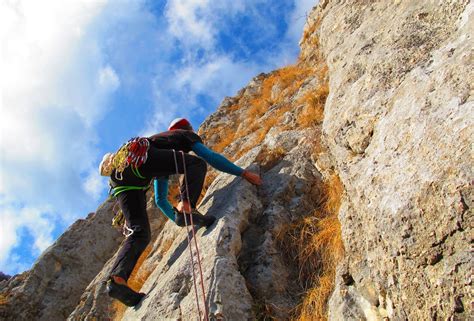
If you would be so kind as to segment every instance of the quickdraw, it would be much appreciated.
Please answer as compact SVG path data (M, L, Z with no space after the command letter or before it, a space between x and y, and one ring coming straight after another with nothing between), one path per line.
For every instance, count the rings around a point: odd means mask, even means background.
M147 158L147 153L150 145L149 140L145 138L137 137L133 138L127 143L129 152L127 158L127 162L136 168L140 167L144 163L146 162Z
M118 205L118 204L117 200L115 204L113 207L112 212L114 213L114 217L112 219L112 226L117 229L122 231L122 233L125 237L129 237L130 236L134 233L133 229L127 226L127 224L124 213L123 212ZM119 207L118 209L117 211L117 207Z
M120 209L114 216L112 220L112 226L118 228L122 228L125 222L125 218L122 211Z
M150 144L148 139L139 137L135 137L130 139L127 143L123 144L119 149L114 155L112 161L112 166L115 170L115 177L118 181L123 179L122 173L127 167L131 165L132 171L136 176L143 179L145 178L139 173L138 169L142 164L146 162L148 155L148 151Z

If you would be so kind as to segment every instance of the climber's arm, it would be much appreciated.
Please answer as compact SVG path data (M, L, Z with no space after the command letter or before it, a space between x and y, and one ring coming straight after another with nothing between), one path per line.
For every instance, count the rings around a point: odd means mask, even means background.
M243 174L244 170L230 161L222 155L213 151L200 142L197 142L192 145L192 149L197 155L205 160L209 164L213 167L220 171L237 176L241 176Z
M168 194L168 179L166 178L158 178L154 180L155 199L155 203L166 216L173 221L175 220L175 216L173 208L170 203L169 203L167 198Z
M251 183L255 185L261 185L262 181L259 175L250 171L241 168L230 161L222 155L213 151L200 142L197 142L192 145L192 149L198 156L202 157L205 161L218 170L237 176L241 176L242 177Z

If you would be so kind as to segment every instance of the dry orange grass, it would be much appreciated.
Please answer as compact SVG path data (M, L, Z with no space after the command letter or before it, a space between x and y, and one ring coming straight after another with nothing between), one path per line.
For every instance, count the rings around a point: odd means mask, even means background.
M305 28L302 39L301 43L307 47L311 46L312 50L302 50L298 59L299 62L304 62L308 56L313 56L321 58L321 53L319 49L319 37L316 32L319 28L321 24L321 20L319 17L314 23L307 28Z
M311 36L313 35L317 28L319 28L321 21L320 17L318 17L318 18L314 23L304 30L302 39L302 43L306 42L310 37Z
M262 98L262 97L266 97L262 95L262 96L251 100L249 110L248 108L247 113L248 117L257 118L264 114L272 104L273 103L270 99L266 98Z
M170 180L168 196L168 200L169 200L172 206L176 207L178 202L180 198L180 182L177 178L176 180Z
M325 205L325 210L329 213L338 214L341 204L341 197L344 191L344 188L340 179L338 175L334 174L327 180L324 187L327 198Z
M322 122L324 115L324 108L329 91L329 86L327 77L328 67L324 64L320 66L316 72L319 80L322 84L314 91L309 91L300 99L298 103L303 103L305 104L302 110L298 116L298 125L304 128L314 126Z
M221 152L238 138L257 132L254 136L251 144L240 150L229 158L236 159L252 148L261 143L270 129L278 123L284 113L293 107L289 104L279 106L271 117L267 117L263 122L260 122L262 116L274 105L279 103L285 98L289 98L296 93L313 70L309 68L304 68L297 65L292 65L280 69L267 76L262 82L261 88L259 92L250 98L243 99L237 104L229 107L229 111L234 111L240 108L241 105L248 104L248 107L242 120L239 125L241 129L236 132L235 126L217 126L201 134L205 140L207 140L218 135L217 143L210 147L217 152ZM277 86L278 88L272 96L272 92Z
M278 102L284 94L284 97L290 97L295 94L312 71L310 68L303 68L297 65L293 65L286 67L279 70L278 77L279 77L278 81L283 90L281 92L277 99Z
M277 147L273 149L269 149L265 146L256 157L256 162L260 165L261 169L265 172L274 167L286 154L285 150L281 147Z
M231 142L232 144L235 134L235 132L231 126L218 125L211 128L204 132L200 130L198 133L203 139L205 141L210 141L214 140L218 142L210 146L214 150L218 152L222 152Z
M240 109L241 106L239 104L235 104L233 105L232 105L227 108L229 112L233 112L239 109Z
M0 294L0 305L6 305L8 302L7 296L3 294Z
M234 141L235 136L235 132L229 127L224 127L226 128L222 128L220 135L220 139L218 143L217 143L212 147L215 151L220 153L221 152L229 145Z
M329 92L327 83L317 89L315 92L311 91L304 95L302 99L305 103L305 105L302 111L298 116L298 125L304 128L314 126L322 122L324 115L324 106Z
M301 305L297 307L294 320L302 321L315 320L326 320L327 310L327 302L334 287L335 270L338 263L344 255L344 249L341 234L341 227L337 216L340 206L343 187L338 175L332 175L323 185L320 190L321 196L321 201L317 206L312 216L304 218L281 231L277 236L283 249L291 258L296 260L299 270L300 283L307 289Z
M318 285L307 292L303 302L300 308L300 316L296 319L299 321L316 321L327 320L327 314L326 310L327 300L330 296L334 287L335 272L333 273L327 273L319 277Z
M280 69L272 73L266 78L263 81L261 90L259 95L258 95L249 102L251 106L247 111L247 116L257 118L266 112L269 108L271 106L281 101L282 97L290 97L300 88L302 83L308 76L311 70L307 68L302 68L297 65L291 65ZM272 97L272 92L277 85L280 89L275 93L276 97Z

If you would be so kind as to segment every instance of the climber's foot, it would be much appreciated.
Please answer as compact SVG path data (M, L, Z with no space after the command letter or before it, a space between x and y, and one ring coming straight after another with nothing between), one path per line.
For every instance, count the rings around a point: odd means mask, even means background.
M107 291L110 297L118 300L124 304L131 307L137 305L142 299L146 295L143 293L139 293L132 290L127 285L121 284L116 283L113 278L108 280L107 285Z
M193 225L209 227L210 226L214 223L216 219L214 216L208 215L203 215L200 213L195 209L193 209L191 215L188 213L185 214L180 212L175 209L175 223L179 226L184 227L182 226L186 226L185 217L186 215L186 220L188 225L192 224L191 223L191 217L192 215L192 219Z

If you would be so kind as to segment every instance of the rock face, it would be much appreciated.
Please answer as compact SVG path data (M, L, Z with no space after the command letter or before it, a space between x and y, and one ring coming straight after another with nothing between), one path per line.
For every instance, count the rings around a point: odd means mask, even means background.
M325 107L324 136L346 191L346 197L339 215L346 252L346 257L338 272L337 287L330 304L330 320L377 320L387 317L392 320L468 319L472 299L471 276L473 258L469 246L473 235L473 160L472 145L474 134L473 67L474 3L467 1L322 1L321 5L311 18L320 24L319 35L323 54L329 67L330 93Z
M109 258L111 253L115 252L121 240L121 235L110 226L113 202L106 202L94 213L89 215L86 219L77 221L52 245L41 255L31 270L13 278L0 285L1 302L0 307L0 320L43 320L48 321L65 320L77 304L82 293L89 283L100 271L105 263Z
M191 244L199 245L207 307L211 320L287 320L293 317L306 293L308 280L302 280L297 252L289 257L282 248L281 239L288 227L307 218L322 220L314 215L315 208L325 201L323 181L335 170L345 187L339 214L346 256L338 266L334 289L328 307L330 320L467 320L472 312L471 253L473 214L472 138L474 134L473 91L473 3L468 1L321 1L309 16L301 44L301 56L296 64L256 77L234 97L226 97L218 109L202 125L199 131L207 145L231 158L239 165L261 173L265 184L258 188L237 177L211 171L208 175L211 182L199 206L200 212L219 218L211 228L198 230ZM150 192L147 208L152 228L152 241L142 256L129 281L130 286L148 294L138 307L128 308L109 299L105 292L105 282L122 236L110 227L113 203L105 202L94 215L75 223L58 241L45 252L30 271L0 283L0 320L190 320L199 316L193 280L193 269L197 276L198 302L202 301L198 264L191 262L188 246L188 232L166 219L155 206Z
M2 272L0 272L0 282L6 280L10 279L12 277L8 275L7 275Z
M211 319L240 320L255 320L271 315L283 320L289 318L291 311L300 301L303 290L298 280L298 271L294 263L288 262L278 246L277 235L281 229L295 219L310 215L315 202L319 202L317 190L322 178L311 159L311 150L301 141L315 135L315 129L307 129L268 132L263 139L239 158L236 164L260 172L265 182L259 189L240 178L225 174L217 175L209 187L199 206L200 212L217 217L217 221L210 229L201 228L195 236L199 248L208 311ZM203 301L200 286L199 270L196 263L192 264L188 247L188 231L163 218L150 199L148 210L149 218L160 217L160 223L154 226L151 244L143 259L137 274L131 278L133 283L138 280L139 286L147 295L138 307L126 309L121 306L114 306L103 292L106 273L102 273L89 285L81 299L81 303L70 316L69 320L113 319L118 320L161 320L192 319L199 316L194 289L192 266L196 272L199 301ZM212 146L217 139L211 132L219 128L225 120L219 114L225 114L227 118L243 119L232 123L235 127L245 121L247 109L252 106L250 102L267 76L261 75L255 79L231 101L240 101L240 109L229 110L228 99L201 127L202 134ZM235 140L226 147L226 154L241 151L244 145L241 141ZM287 116L289 123L298 114L289 110ZM309 82L299 90L310 90L315 85ZM242 137L249 145L252 138ZM110 260L103 270L109 270ZM263 112L262 118L270 116Z

